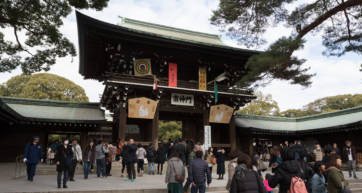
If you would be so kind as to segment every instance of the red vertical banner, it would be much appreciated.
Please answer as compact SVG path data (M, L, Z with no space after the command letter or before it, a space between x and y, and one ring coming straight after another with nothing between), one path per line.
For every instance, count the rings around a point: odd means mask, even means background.
M171 87L177 87L177 64L175 63L169 63L169 73L168 86Z

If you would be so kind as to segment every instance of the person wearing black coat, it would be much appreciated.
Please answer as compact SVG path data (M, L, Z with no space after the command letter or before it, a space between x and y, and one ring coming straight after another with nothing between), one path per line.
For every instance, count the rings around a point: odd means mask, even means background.
M163 170L163 166L166 160L167 149L166 149L164 144L160 144L160 145L156 153L157 172L157 174L163 175L162 174Z
M346 145L343 149L343 161L347 163L349 175L350 179L352 176L352 172L354 178L357 179L356 170L356 163L358 163L358 158L356 153L356 149L353 145L352 147L352 142L349 140L348 139L345 143Z
M180 157L180 158L185 166L186 164L186 143L182 142L179 142L175 144L173 148L173 150L179 153Z
M155 149L154 149L152 144L149 144L149 145L146 151L147 151L146 158L147 156L148 166L148 173L149 175L154 174L155 174L155 166L154 166L156 159L156 153Z
M223 179L223 177L225 173L225 150L221 148L215 153L215 154L217 165L217 173L219 176L219 180Z
M121 154L122 160L122 168L121 173L122 171L121 177L125 177L124 176L123 174L125 169L126 169L127 165L126 166L127 160L126 162L127 154L128 143L126 140L122 148L121 152L120 156Z
M266 193L266 191L263 183L260 176L259 175L256 171L252 170L252 161L250 157L246 154L243 153L238 156L237 164L238 163L237 167L235 169L235 173L232 179L231 185L230 188L230 193Z
M65 139L63 144L58 146L56 152L55 157L55 161L57 166L56 169L58 173L57 176L57 182L58 188L61 188L61 178L63 173L63 188L67 188L68 173L72 164L72 160L73 156L72 146L69 144L69 140Z
M299 162L295 159L295 149L293 148L289 148L282 154L282 158L283 162L276 168L275 173L275 174L268 179L269 185L270 187L275 188L279 183L279 193L287 193L290 188L290 185L292 177L299 177L305 180L305 176L303 175L303 171L301 167Z
M127 167L128 179L126 179L126 181L130 181L134 182L136 178L136 175L135 164L137 161L136 150L137 152L137 145L135 144L133 139L130 139L127 147L126 160Z
M83 151L83 159L84 175L84 179L88 179L88 175L92 164L94 164L95 160L95 148L94 141L90 141L88 146L85 149L85 151Z

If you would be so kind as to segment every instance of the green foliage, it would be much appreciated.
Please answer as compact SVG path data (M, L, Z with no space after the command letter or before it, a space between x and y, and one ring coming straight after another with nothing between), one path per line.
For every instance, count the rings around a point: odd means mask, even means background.
M0 31L0 72L9 72L20 66L23 72L27 74L44 70L49 70L51 65L55 63L57 57L64 57L68 55L75 56L76 52L73 44L59 32L59 28L63 25L62 19L71 13L72 8L79 9L86 9L90 8L100 10L107 6L108 0L54 0L50 1L36 0L2 0L0 3L0 28L5 29L11 29L13 34L6 33L6 37L10 38L11 34L16 39L16 43L5 40L5 34ZM18 33L25 32L26 39L23 43L19 38Z
M277 102L272 99L272 95L268 94L269 95L264 95L260 92L258 92L257 94L256 92L257 99L254 100L238 111L238 113L243 114L259 115L270 116L278 116L279 114L279 107Z
M159 140L162 141L167 141L171 138L173 141L177 139L182 137L182 122L180 121L159 121Z
M328 97L323 97L325 98L318 99L308 104L301 109L300 110L292 109L282 112L281 113L282 116L289 117L298 117L311 115L325 113L341 110L349 108L357 107L362 105L362 94L357 94L353 95L349 94L345 94L347 95L340 95Z
M307 110L295 109L289 109L287 110L282 112L279 114L283 117L301 117L315 114L316 113L310 112L305 111Z
M348 52L362 53L362 25L361 21L362 11L362 5L361 0L348 0L339 2L334 0L317 0L307 3L301 0L220 0L218 9L214 11L211 20L212 24L219 26L221 31L225 32L228 36L236 40L240 43L248 47L262 45L265 41L262 36L270 25L282 24L294 30L289 37L282 37L270 46L268 50L264 53L251 57L247 63L247 69L250 73L242 79L240 85L247 86L258 80L269 79L274 79L289 80L293 84L299 84L305 86L310 86L312 74L307 73L309 69L301 69L304 60L292 56L293 52L303 47L304 42L303 37L312 32L318 32L322 31L322 42L326 49L323 54L330 56L340 56Z
M0 86L0 96L16 97L23 98L41 99L58 100L66 101L83 102L88 102L88 98L85 93L84 89L78 85L67 79L53 74L45 73L38 73L40 74L26 75L22 75L16 76L12 78L5 83Z

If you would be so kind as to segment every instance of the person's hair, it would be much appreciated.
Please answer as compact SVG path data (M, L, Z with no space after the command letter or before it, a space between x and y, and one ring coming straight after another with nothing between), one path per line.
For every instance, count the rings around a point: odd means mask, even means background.
M233 159L238 157L242 152L239 150L234 150L229 153L229 157Z
M350 140L346 140L345 143L351 143L352 145L352 141Z
M212 147L209 147L207 152L210 153L210 152L212 153L214 152L211 152Z
M275 146L272 147L272 152L270 152L274 155L279 155L280 153L280 147L275 145Z
M176 157L179 158L179 153L177 151L173 151L170 155L170 158Z
M203 152L202 151L198 151L195 153L197 158L202 158Z
M237 163L240 164L246 164L246 165L250 170L252 167L252 161L249 155L245 154L246 153L242 153L238 156Z
M283 161L294 160L295 158L295 149L293 148L288 148L287 150L282 153L281 157Z
M139 142L138 147L139 148L143 147L142 146Z
M339 155L337 154L331 154L327 159L327 164L328 168L331 167L337 167L337 159L341 159Z
M268 172L265 176L265 179L268 180L273 176L269 173Z
M322 163L321 161L318 161L314 163L314 165L313 169L315 173L319 174L320 168L323 164Z

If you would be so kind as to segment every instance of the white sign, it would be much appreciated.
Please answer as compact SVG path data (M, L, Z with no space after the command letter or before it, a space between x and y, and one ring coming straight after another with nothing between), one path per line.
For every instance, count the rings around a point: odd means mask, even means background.
M171 104L173 105L190 106L194 106L194 96L192 95L183 94L171 93Z
M204 128L204 142L205 150L208 150L211 146L211 126L209 125L205 125Z

